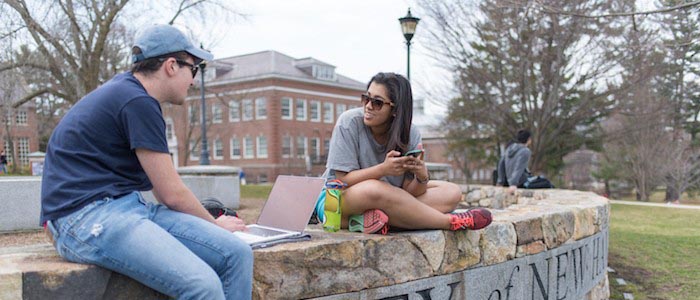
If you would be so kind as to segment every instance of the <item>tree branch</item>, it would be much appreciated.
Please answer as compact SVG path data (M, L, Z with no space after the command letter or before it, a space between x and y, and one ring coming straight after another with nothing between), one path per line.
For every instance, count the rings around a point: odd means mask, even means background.
M546 5L540 0L535 1L536 5L540 7L544 13L555 14L577 17L594 19L599 18L619 17L623 17L664 13L670 12L676 10L684 9L700 5L700 1L689 2L669 7L663 8L647 11L636 12L618 13L613 13L598 15L589 15L572 12L563 11L555 9L550 6Z

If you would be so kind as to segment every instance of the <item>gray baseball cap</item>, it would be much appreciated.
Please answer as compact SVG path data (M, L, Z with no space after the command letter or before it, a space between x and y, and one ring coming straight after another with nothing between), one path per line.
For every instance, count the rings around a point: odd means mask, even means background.
M169 25L154 25L142 31L137 37L133 46L140 48L142 53L137 55L132 55L132 64L150 58L161 56L166 54L184 51L201 60L212 60L214 55L200 48L194 46L190 40L179 30L173 26Z

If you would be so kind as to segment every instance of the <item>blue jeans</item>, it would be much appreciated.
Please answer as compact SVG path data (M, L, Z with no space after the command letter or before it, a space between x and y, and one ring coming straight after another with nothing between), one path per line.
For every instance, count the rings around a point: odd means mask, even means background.
M52 233L58 253L67 260L79 263L94 264L126 275L159 292L178 299L250 299L252 294L253 255L250 246L229 232L200 218L171 210L162 205L145 202L138 191L116 199L108 198L96 201L67 216L47 223Z

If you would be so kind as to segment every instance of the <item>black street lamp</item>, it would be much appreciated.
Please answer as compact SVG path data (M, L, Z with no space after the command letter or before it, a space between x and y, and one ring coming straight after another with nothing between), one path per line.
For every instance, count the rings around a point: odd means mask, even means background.
M407 50L407 77L410 82L410 48L411 42L410 42L412 38L415 33L417 25L420 19L411 15L410 7L406 16L398 19L400 23L403 34L406 40Z
M210 165L209 154L207 142L206 127L206 113L205 88L205 75L206 61L199 64L201 71L201 142L202 144L200 156L200 165ZM200 48L204 48L200 44Z

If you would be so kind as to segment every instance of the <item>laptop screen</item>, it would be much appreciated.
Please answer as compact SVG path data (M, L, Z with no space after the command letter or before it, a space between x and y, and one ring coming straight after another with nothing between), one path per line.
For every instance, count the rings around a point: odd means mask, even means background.
M257 224L265 226L301 232L306 226L314 208L316 202L325 182L324 178L279 175L276 180L258 219Z

